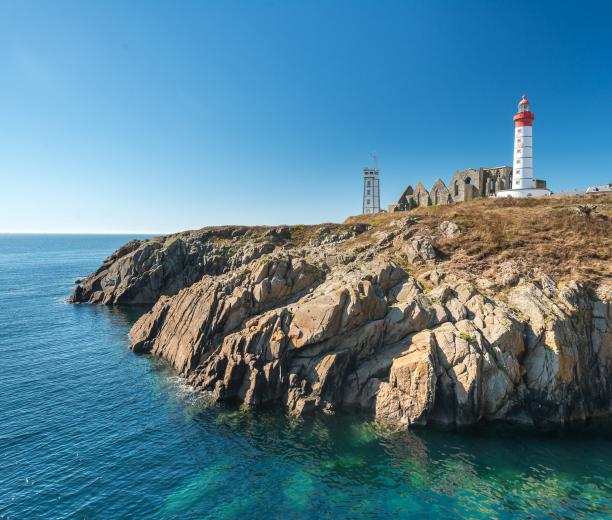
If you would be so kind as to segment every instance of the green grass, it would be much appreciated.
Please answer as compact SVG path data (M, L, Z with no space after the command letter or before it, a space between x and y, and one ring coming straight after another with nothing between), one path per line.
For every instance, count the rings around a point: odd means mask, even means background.
M475 342L476 340L476 335L463 331L461 331L459 335L460 338L468 342Z

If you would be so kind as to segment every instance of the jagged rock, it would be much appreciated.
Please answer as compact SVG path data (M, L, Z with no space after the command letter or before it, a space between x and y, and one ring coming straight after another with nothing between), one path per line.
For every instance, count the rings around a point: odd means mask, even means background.
M434 269L429 275L429 280L435 285L437 285L443 281L445 277L445 273L437 269Z
M290 414L301 415L351 406L401 426L420 424L470 425L481 420L564 421L609 413L611 405L612 358L609 303L589 301L582 289L571 284L558 289L558 303L549 299L535 283L520 284L508 294L508 303L480 294L473 284L461 280L436 287L426 294L419 283L393 262L381 262L355 268L338 267L327 274L302 260L269 259L258 261L252 267L219 277L207 277L171 298L162 298L149 314L142 317L132 329L133 349L162 355L197 388L210 391L218 400L237 400L252 406L280 402ZM597 332L579 337L581 324ZM593 315L589 325L579 317Z
M597 205L593 204L580 204L576 206L571 208L570 208L573 212L580 216L585 217L589 217L597 211Z
M322 274L319 269L299 259L269 259L256 264L250 272L245 269L220 277L205 276L201 281L178 293L174 299L161 298L151 311L137 322L130 333L134 350L141 352L151 352L166 358L180 373L187 373L195 367L199 358L218 337L228 334L242 326L247 318L274 306L280 301L285 301L312 287L321 280Z
M437 255L433 230L457 236L450 220L436 225L414 218L368 225L326 226L307 230L303 226L264 228L228 227L128 243L106 260L100 268L75 288L71 301L123 304L156 303L135 324L130 333L133 350L163 357L194 387L220 401L239 401L248 406L278 405L294 416L352 408L403 427L433 424L466 425L485 420L560 423L612 414L612 296L609 283L593 287L574 282L558 283L543 270L524 269L525 258L506 258L475 273L447 269L446 250ZM442 250L448 243L441 240L438 245Z
M612 390L612 364L610 332L611 321L607 315L600 323L588 318L602 309L611 306L609 302L591 301L583 289L574 284L569 284L560 288L558 298L552 300L535 284L517 286L509 295L509 301L526 319L526 344L527 350L523 363L525 385L530 395L529 401L532 414L540 419L561 422L589 417L601 413L606 409L597 411L601 403L607 403L607 411L611 411L610 394Z
M409 341L406 350L394 358L389 371L388 382L382 382L379 386L376 393L375 412L376 417L402 426L409 426L413 424L426 424L429 415L434 405L437 380L436 372L434 342L432 332L425 331L414 335Z
M291 237L291 227L285 226L265 229L258 235L253 235L253 231L244 226L205 229L200 232L190 232L142 241L136 240L129 242L106 259L98 270L85 279L79 281L68 301L75 303L102 303L110 305L142 305L153 304L162 296L175 294L198 281L205 275L217 276L245 265L274 251L278 244Z
M439 227L444 236L448 238L452 238L459 234L459 227L454 222L450 221L443 221Z
M290 228L287 226L280 226L278 227L269 229L265 231L263 236L270 237L276 240L284 240L290 238L291 234Z
M495 280L498 285L502 287L509 287L517 284L520 278L520 269L518 269L517 262L510 260L502 264L495 269Z
M402 250L410 263L420 263L426 261L436 259L436 252L430 237L416 236L404 244Z

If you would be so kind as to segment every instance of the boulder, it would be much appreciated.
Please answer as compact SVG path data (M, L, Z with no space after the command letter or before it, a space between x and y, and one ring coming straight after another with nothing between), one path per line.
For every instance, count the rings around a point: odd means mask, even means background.
M439 228L443 235L447 238L452 238L456 236L460 233L459 228L455 222L449 221L444 221L440 224Z

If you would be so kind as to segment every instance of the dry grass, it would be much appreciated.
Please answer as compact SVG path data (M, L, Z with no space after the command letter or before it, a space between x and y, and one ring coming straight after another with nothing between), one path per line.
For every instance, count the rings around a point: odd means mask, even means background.
M192 236L217 243L241 245L251 242L269 241L281 248L299 248L311 245L314 238L354 231L354 225L363 224L366 231L357 233L354 238L340 243L338 248L348 250L368 250L370 246L379 242L386 232L393 232L409 218L413 220L408 228L414 233L435 234L438 238L436 244L441 260L437 261L445 271L489 275L502 266L520 275L539 269L553 276L559 281L570 279L596 283L612 279L612 193L591 196L534 198L530 199L477 199L467 203L419 208L406 212L354 216L341 223L287 226L282 236L274 236L271 232L282 227L252 226L216 226L150 239L156 241ZM442 236L438 226L445 220L453 221L460 227L460 234L450 239ZM590 214L580 213L575 208L586 204L596 205L597 209ZM431 269L431 265L419 267L409 264L410 271L415 274ZM404 260L400 251L391 248L384 251L395 259Z
M368 216L351 217L346 223L370 223L375 218L377 226L388 225L399 218L417 217L419 228L437 230L442 221L451 220L460 227L461 233L452 239L442 238L435 244L445 259L442 263L446 271L457 270L480 273L512 260L521 275L535 269L541 269L559 280L570 279L595 282L612 278L612 195L540 198L536 199L483 199L461 204L416 209L408 212ZM583 204L595 204L598 208L590 215L581 214L574 209Z

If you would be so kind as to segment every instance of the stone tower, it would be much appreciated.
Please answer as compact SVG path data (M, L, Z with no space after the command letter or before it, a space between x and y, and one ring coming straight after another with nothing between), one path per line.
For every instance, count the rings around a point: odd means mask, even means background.
M374 168L364 168L363 171L364 184L363 195L363 212L364 214L380 212L380 202L379 179L380 170L376 167Z

